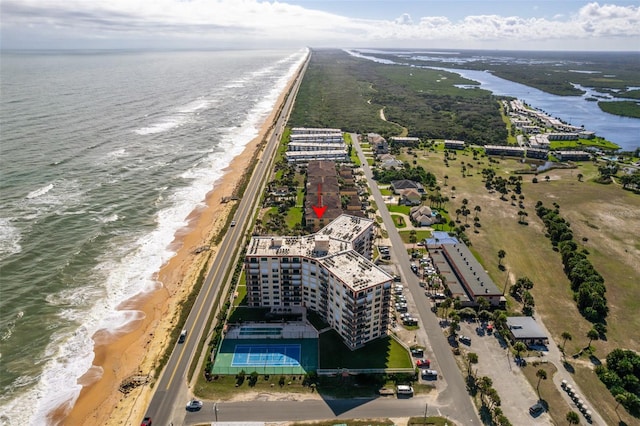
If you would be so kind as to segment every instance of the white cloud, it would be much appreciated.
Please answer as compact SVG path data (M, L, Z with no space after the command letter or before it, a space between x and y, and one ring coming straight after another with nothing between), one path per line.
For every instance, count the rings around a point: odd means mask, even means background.
M509 48L570 48L582 44L595 49L607 48L637 50L640 38L640 7L589 3L570 16L557 16L552 19L491 15L468 16L456 23L444 16L424 16L415 21L407 13L393 20L376 20L354 19L276 1L244 0L90 0L3 0L1 4L3 45L8 48L22 37L71 43L78 40L100 40L123 44L135 40L142 44L181 43L186 46L209 47L235 44L264 46L268 45L357 46L406 46Z
M396 18L394 22L397 24L402 25L412 25L413 23L413 21L411 17L408 13L403 13L400 17Z

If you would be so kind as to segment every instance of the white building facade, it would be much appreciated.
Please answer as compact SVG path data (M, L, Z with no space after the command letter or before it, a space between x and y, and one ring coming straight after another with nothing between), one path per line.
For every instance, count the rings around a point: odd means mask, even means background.
M388 333L392 281L392 277L370 261L373 241L374 224L371 220L348 215L341 215L317 233L301 237L252 237L248 247L245 262L248 304L254 307L303 307L315 311L334 329L339 333L349 348L353 350Z

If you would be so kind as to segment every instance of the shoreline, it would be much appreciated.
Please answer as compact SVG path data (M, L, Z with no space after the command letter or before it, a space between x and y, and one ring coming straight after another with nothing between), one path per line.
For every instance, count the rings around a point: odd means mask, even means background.
M97 366L103 369L102 377L84 385L76 401L57 408L48 417L49 423L74 425L87 424L126 424L137 421L143 417L153 394L153 387L148 385L140 386L127 394L122 394L118 389L123 380L132 375L153 375L158 362L171 343L171 334L179 318L181 303L191 294L200 271L214 260L217 252L217 246L211 245L213 238L226 225L226 218L236 201L222 202L223 197L231 196L243 177L254 156L260 157L262 153L262 143L270 134L277 115L301 68L298 68L292 75L274 105L272 110L261 125L257 136L247 143L242 153L234 158L206 197L205 206L196 208L187 218L188 225L176 232L171 247L176 247L176 253L153 277L163 285L151 293L139 296L122 303L120 308L138 310L144 313L143 318L128 325L128 331L117 336L100 330L93 336L95 357L92 368L79 379L78 383L89 382ZM196 249L210 244L209 250L197 253Z

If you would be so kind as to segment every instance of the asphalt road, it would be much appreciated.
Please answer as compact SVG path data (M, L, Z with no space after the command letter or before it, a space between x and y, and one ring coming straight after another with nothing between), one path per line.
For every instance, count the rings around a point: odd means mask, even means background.
M197 354L198 344L203 337L209 318L213 313L211 309L219 291L225 287L224 278L227 270L234 267L236 260L236 249L244 243L245 233L250 223L269 171L277 148L280 136L288 119L296 94L308 63L308 58L300 72L285 103L276 121L261 159L257 164L251 179L240 202L234 217L236 225L228 230L220 246L214 262L206 277L205 281L184 326L188 333L184 343L176 345L155 387L155 392L145 415L152 418L154 424L165 425L172 424L182 424L186 412L185 407L189 396L187 377L189 367Z
M397 399L393 397L322 400L290 401L253 401L229 403L206 403L200 411L187 414L184 424L203 424L213 420L221 423L241 420L246 421L282 422L287 421L322 420L365 418L379 418L420 416L424 414L426 398L415 398ZM217 418L213 408L217 407ZM433 414L432 409L428 412Z
M373 177L372 171L367 162L361 147L358 142L357 135L353 134L352 138L370 188L389 237L400 273L406 283L416 303L417 312L431 344L439 374L445 378L447 386L438 396L437 403L442 407L441 411L461 424L468 425L480 425L481 423L474 406L466 389L466 385L459 370L449 344L442 331L438 319L430 308L430 304L424 296L424 289L419 286L417 276L410 270L410 260L402 240L387 209L382 196ZM450 410L445 409L450 406Z

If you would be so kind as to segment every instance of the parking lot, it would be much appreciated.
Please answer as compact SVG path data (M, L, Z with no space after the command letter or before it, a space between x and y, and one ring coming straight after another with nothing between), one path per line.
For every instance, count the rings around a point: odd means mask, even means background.
M537 393L527 380L519 368L505 343L497 333L487 333L486 328L481 327L479 322L467 322L461 321L459 335L467 336L469 340L459 343L460 350L464 353L473 352L478 355L478 364L473 364L474 373L479 376L489 376L493 381L493 385L502 400L501 409L513 425L553 425L550 416L546 413L542 413L536 417L530 415L529 408L538 401Z

